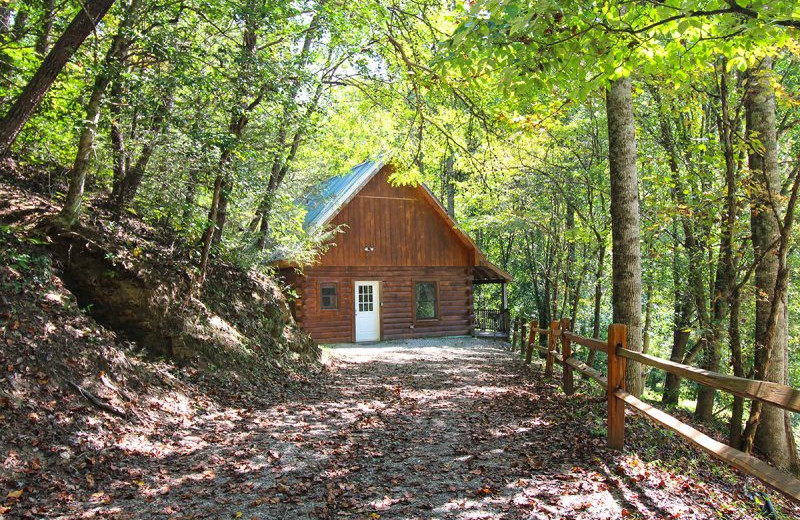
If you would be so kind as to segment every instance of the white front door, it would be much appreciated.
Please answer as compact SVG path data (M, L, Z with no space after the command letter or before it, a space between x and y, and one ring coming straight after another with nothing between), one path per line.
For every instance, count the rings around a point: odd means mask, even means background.
M357 342L366 341L378 341L380 338L380 309L379 282L375 281L369 281L365 282L355 282L355 339Z

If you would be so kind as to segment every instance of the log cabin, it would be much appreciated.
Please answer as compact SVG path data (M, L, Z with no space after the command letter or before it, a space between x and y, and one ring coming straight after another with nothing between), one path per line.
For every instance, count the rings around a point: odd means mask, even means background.
M366 342L393 339L471 334L477 324L473 305L474 284L493 283L502 284L502 303L495 317L497 328L508 328L506 284L511 281L510 275L492 264L468 235L461 231L442 205L425 185L393 185L388 181L393 169L390 162L374 160L361 163L345 174L334 177L318 186L307 199L304 227L310 232L338 227L340 232L315 264L300 269L286 262L277 263L282 275L297 297L292 305L295 321L319 343Z

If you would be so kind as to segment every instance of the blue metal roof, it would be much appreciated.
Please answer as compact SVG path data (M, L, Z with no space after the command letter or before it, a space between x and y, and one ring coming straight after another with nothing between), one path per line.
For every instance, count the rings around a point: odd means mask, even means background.
M327 224L338 212L385 164L384 158L380 157L373 160L366 161L354 167L348 172L331 178L317 185L310 193L305 204L306 214L303 228L307 230Z

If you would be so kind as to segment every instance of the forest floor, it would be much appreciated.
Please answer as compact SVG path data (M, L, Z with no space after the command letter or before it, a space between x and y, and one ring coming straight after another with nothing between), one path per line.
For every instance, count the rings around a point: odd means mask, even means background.
M325 368L310 382L269 400L255 396L224 406L211 405L175 427L134 439L110 449L102 463L94 464L92 487L77 479L68 500L53 494L37 497L32 516L64 518L222 518L295 519L312 518L397 519L680 518L758 518L760 510L744 493L760 489L757 483L725 468L689 447L686 443L631 416L627 452L618 453L605 449L605 402L588 381L580 382L577 395L566 397L556 383L544 379L538 359L531 367L523 364L499 342L467 338L384 342L372 346L338 345L325 349ZM788 504L778 503L786 518L798 517Z

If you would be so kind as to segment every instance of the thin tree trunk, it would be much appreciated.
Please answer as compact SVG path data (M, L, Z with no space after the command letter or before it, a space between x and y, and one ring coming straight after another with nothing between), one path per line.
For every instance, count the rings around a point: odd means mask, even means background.
M83 199L84 187L88 171L90 154L94 144L100 115L102 100L108 86L114 78L131 42L128 37L128 33L136 18L141 0L131 0L124 17L109 47L104 62L104 66L95 78L91 96L86 106L86 114L84 120L84 125L80 136L75 159L70 175L69 189L62 209L54 219L54 223L65 228L69 228L78 220Z
M227 217L228 194L231 187L231 181L228 170L233 156L234 147L238 145L248 121L249 115L261 102L266 92L266 86L262 85L252 100L247 104L247 81L250 70L249 60L256 49L258 36L256 31L257 25L257 20L248 20L243 34L241 51L242 63L239 73L239 101L240 105L232 109L228 130L233 138L231 142L221 150L218 165L218 172L215 179L211 206L208 215L208 222L203 235L201 256L196 287L197 290L201 289L205 281L211 251L219 247Z
M192 210L194 206L195 202L198 179L198 170L194 167L190 165L188 172L188 178L186 184L181 221L184 228L188 227L192 214Z
M734 376L741 377L746 377L743 360L741 344L741 338L739 326L741 301L740 298L740 291L737 286L733 290L730 296L729 330L729 347L731 351L731 363ZM734 396L729 427L728 442L730 446L737 448L741 447L742 433L742 424L744 413L744 399L739 396Z
M149 140L143 145L135 164L130 168L125 168L125 174L118 186L116 193L112 193L116 213L120 214L125 207L132 202L144 177L148 165L159 143L160 137L165 130L167 125L166 121L172 106L172 92L168 92L165 96L152 118L148 134Z
M628 325L628 349L641 352L642 344L642 300L640 235L637 161L631 78L627 77L613 81L607 93L606 103L608 123L609 149L609 160L611 184L612 262L613 293L612 291L613 322ZM639 363L629 362L626 369L625 380L627 391L637 397L642 393L641 367Z
M127 173L127 167L128 161L125 146L125 142L120 123L122 111L121 107L124 88L121 80L117 79L112 85L110 92L110 99L111 101L109 109L110 117L110 137L113 162L112 193L112 201L121 184Z
M198 277L194 288L199 290L203 285L207 274L210 255L213 240L213 236L216 230L215 226L223 182L223 172L219 171L215 179L212 195L212 199L208 219L209 223L206 227L202 240L203 246L200 259ZM193 287L190 286L190 292Z
M0 5L0 47L4 48L8 43L11 38L11 23L13 12L6 4ZM0 86L6 93L13 84L11 76L11 72L13 68L12 58L5 53L4 51L0 50ZM7 97L3 96L0 99L0 104L5 105L7 101Z
M6 155L17 136L36 109L62 69L71 57L113 4L115 0L86 0L82 5L81 9L44 59L33 76L0 122L0 155Z
M677 406L680 396L680 386L681 378L673 374L667 372L662 399L662 403L666 406ZM673 334L673 343L670 360L678 363L682 362L690 334L688 330L675 327Z
M737 179L737 170L732 139L732 132L728 98L727 74L723 61L720 73L719 87L721 111L717 119L717 125L725 161L726 195L725 214L722 220L718 260L712 305L712 344L705 354L703 368L710 371L719 371L721 338L725 320L730 310L731 296L736 286L736 269L733 251L733 234L739 212L737 197L738 184ZM696 416L699 420L710 421L713 416L713 408L716 392L713 388L703 386L698 393ZM741 414L741 398L737 404L734 400L734 417L738 409ZM727 329L731 332L731 321L729 320ZM739 415L739 425L741 425L741 415ZM729 338L732 343L735 338ZM738 337L738 323L736 333ZM739 311L737 307L737 320ZM740 341L737 336L736 341Z
M274 204L274 199L288 172L292 162L295 158L304 134L304 129L301 122L294 133L288 153L285 157L281 148L276 153L270 175L267 192L258 208L257 217L260 221L258 240L258 247L263 250L266 246L269 236L269 227L271 214ZM319 82L302 121L308 121L316 110L323 91L323 83ZM282 145L285 140L285 134L278 140ZM289 112L285 109L284 117L289 118ZM307 44L310 45L310 40L306 39Z
M55 14L55 0L43 0L43 17L39 36L38 36L35 47L36 53L40 56L45 56L49 49L51 36L53 25L53 21Z
M606 250L605 242L598 236L599 245L598 252L598 259L597 268L595 274L595 281L594 300L592 326L592 337L599 339L600 335L600 320L602 297L602 282L605 258ZM588 365L593 367L596 359L596 350L590 350L586 361Z
M455 173L454 168L455 158L452 150L448 150L448 155L445 161L445 166L444 170L445 176L445 188L448 214L453 218L455 217Z
M563 278L564 282L564 298L562 306L562 317L565 317L569 311L571 295L574 289L574 283L575 277L573 271L575 269L576 251L574 238L572 235L575 225L575 220L574 207L566 201L566 207L565 230L564 237L568 240L566 261ZM573 320L572 327L575 325Z
M649 353L650 336L652 321L652 299L653 285L652 281L648 280L646 287L645 317L642 339L642 353Z

